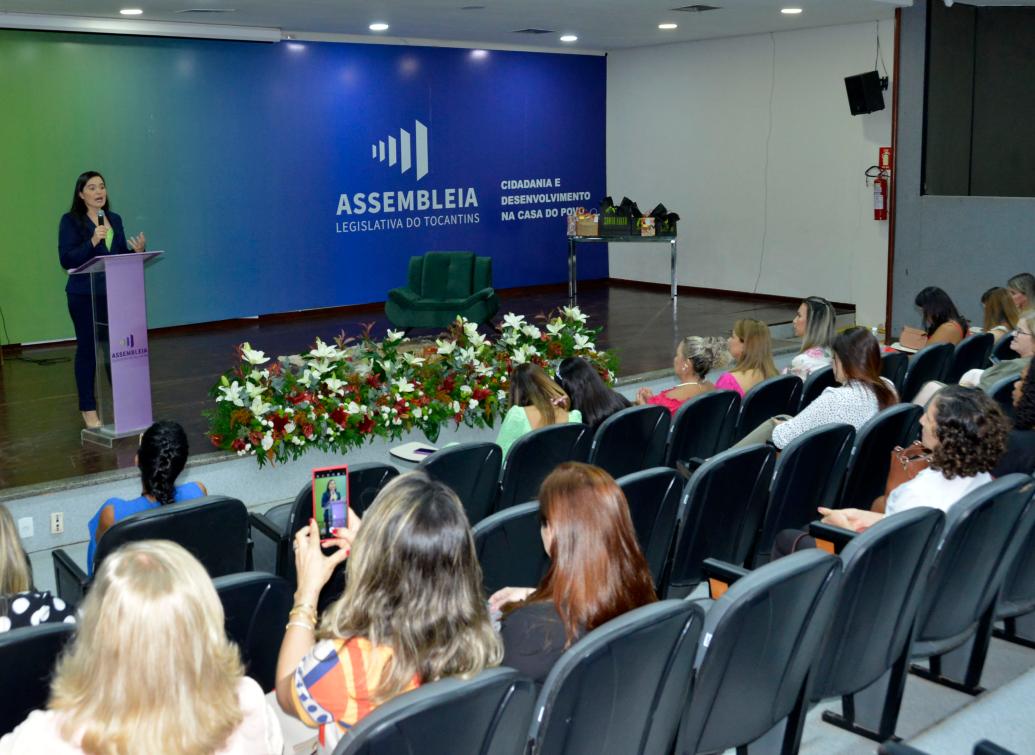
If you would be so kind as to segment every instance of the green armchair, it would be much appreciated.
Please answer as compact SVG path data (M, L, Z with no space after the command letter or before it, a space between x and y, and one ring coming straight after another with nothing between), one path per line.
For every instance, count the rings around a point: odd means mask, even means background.
M499 300L492 286L492 260L488 257L476 257L472 252L430 252L422 257L412 257L409 262L407 287L389 290L385 308L387 318L396 328L446 328L459 314L476 323L487 322L499 310Z

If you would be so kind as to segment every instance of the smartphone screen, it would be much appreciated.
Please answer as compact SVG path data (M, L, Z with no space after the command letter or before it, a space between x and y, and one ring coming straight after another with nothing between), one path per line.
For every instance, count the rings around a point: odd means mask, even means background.
M437 449L425 447L422 447L414 449L413 453L420 456L426 456L435 453Z
M313 517L318 526L322 543L334 537L332 529L348 527L348 473L347 466L343 466L312 469L312 485Z

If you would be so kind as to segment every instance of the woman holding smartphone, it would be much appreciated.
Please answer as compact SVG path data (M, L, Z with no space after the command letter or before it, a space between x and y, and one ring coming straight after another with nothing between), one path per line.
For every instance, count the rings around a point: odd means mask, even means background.
M86 171L76 179L71 208L60 220L58 244L60 262L65 271L81 266L95 256L145 251L146 240L143 233L127 240L121 217L110 210L104 177L96 171ZM107 311L103 288L93 293L91 283L86 275L69 276L66 288L68 307L76 335L77 346L74 366L80 412L87 428L98 428L101 424L97 411L95 388L96 361L93 324L95 307L99 322L107 323Z

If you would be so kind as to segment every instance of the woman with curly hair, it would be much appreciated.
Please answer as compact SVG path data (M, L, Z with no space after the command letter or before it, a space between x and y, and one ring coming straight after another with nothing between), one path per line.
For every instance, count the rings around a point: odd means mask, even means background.
M686 401L716 389L715 385L707 380L707 376L713 369L724 367L730 356L724 338L691 336L683 339L678 344L673 360L673 369L679 383L675 386L656 394L646 387L638 389L635 404L642 405L650 404L666 407L673 416Z
M931 465L911 480L897 487L888 495L884 514L856 509L819 509L825 523L858 531L864 530L884 517L919 506L933 507L946 511L970 492L993 479L991 473L1006 448L1009 423L998 404L981 390L950 386L939 392L929 404L921 420L923 446L931 451Z
M1015 472L1031 474L1035 471L1035 371L1031 370L1030 366L1026 366L1013 387L1012 400L1014 411L1013 428L1009 435L1006 451L992 473L995 478Z

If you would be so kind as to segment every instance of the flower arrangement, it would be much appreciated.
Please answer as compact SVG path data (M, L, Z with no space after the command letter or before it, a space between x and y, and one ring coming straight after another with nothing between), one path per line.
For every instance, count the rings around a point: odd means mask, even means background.
M559 361L573 355L587 359L610 384L618 361L611 351L597 351L594 341L600 330L589 328L586 315L574 306L535 318L540 324L525 321L524 315L505 314L499 337L491 341L475 324L460 317L435 342L411 341L400 332L390 330L382 342L372 339L369 325L358 338L337 337L332 345L318 339L308 353L271 359L246 342L237 348L239 364L222 375L210 392L216 406L205 414L210 421L209 439L218 448L256 457L259 464L297 458L311 448L343 453L376 437L397 440L407 431L420 430L433 443L446 424L491 428L506 407L509 369L514 365L532 361L553 374Z

